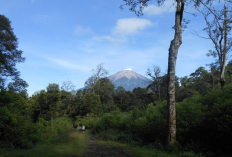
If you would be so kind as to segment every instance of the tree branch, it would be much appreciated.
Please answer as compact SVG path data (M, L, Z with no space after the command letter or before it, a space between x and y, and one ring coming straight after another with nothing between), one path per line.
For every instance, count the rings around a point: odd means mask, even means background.
M194 30L191 31L193 31L192 34L204 39L211 39L206 37L201 36Z
M200 0L198 1L207 8L215 17L217 21L220 28L221 28L219 21L216 14L204 3ZM214 10L216 13L215 9Z
M185 11L184 12L191 15L192 15L196 17L197 15L196 14Z

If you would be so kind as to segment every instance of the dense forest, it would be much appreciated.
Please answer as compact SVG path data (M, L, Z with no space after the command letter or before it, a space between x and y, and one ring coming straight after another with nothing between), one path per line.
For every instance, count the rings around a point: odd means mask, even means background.
M51 82L44 90L38 91L29 97L26 89L29 84L20 78L20 73L16 67L17 63L24 62L25 58L22 55L22 51L18 49L18 42L11 27L9 19L3 15L0 15L0 64L0 149L31 149L40 144L46 142L55 144L68 142L67 133L71 128L77 124L86 126L86 128L103 140L111 140L138 146L145 146L153 149L157 149L171 153L182 154L182 156L231 156L232 122L232 60L229 61L225 67L223 82L222 87L221 70L220 62L216 62L208 65L208 67L200 67L185 77L175 77L176 119L177 125L176 129L177 135L177 142L168 146L166 141L168 112L167 109L167 92L168 73L162 73L158 65L155 65L146 71L147 75L151 81L147 88L136 88L132 91L127 91L122 87L115 88L107 77L108 73L100 63L93 72L93 75L87 79L83 90L73 90L74 84L70 81L64 81L62 85Z

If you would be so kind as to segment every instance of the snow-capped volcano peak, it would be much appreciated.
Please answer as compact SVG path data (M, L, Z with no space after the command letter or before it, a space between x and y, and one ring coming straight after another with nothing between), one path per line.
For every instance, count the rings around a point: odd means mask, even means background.
M127 78L129 80L132 78L137 79L139 78L143 80L148 80L147 78L139 74L138 74L130 68L123 70L113 75L109 76L109 79L113 82L114 82L119 79L123 78Z
M132 69L131 68L128 68L124 70L128 70L132 71Z
M149 81L150 81L149 79L137 73L130 68L127 68L127 69L120 71L115 74L108 77L115 86L116 87L121 86L125 88L126 90L130 90L131 91L135 88L139 87L143 88L147 86Z

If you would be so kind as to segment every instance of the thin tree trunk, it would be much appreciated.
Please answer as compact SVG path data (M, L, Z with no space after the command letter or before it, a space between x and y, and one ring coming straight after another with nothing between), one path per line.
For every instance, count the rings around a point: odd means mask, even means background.
M224 29L223 27L224 31L224 47L223 51L224 49L222 60L221 67L222 65L221 70L220 82L221 84L221 88L222 90L225 84L225 80L224 76L225 68L226 59L227 51L227 20L228 20L227 16L227 12L226 3L224 6L225 11L224 16Z
M41 110L40 108L39 120L39 125L40 123L41 114Z
M53 127L53 114L52 112L51 119L51 127Z
M212 76L213 88L214 91L214 79L212 74Z
M177 8L175 18L175 34L174 38L171 42L169 50L168 67L168 92L167 90L168 99L167 104L168 102L168 142L169 144L173 144L176 140L176 120L175 93L175 72L176 62L178 51L179 48L182 43L182 28L181 23L183 14L184 4L184 0L181 1L181 8L180 5L180 0L177 0Z

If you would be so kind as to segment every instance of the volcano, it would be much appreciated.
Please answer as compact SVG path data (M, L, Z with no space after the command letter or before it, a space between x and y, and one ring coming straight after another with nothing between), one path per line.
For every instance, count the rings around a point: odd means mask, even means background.
M127 69L120 71L115 74L108 77L110 80L115 86L116 89L119 85L120 86L124 87L125 90L133 91L133 89L138 87L145 88L148 86L150 80L144 76L137 73L131 69Z

